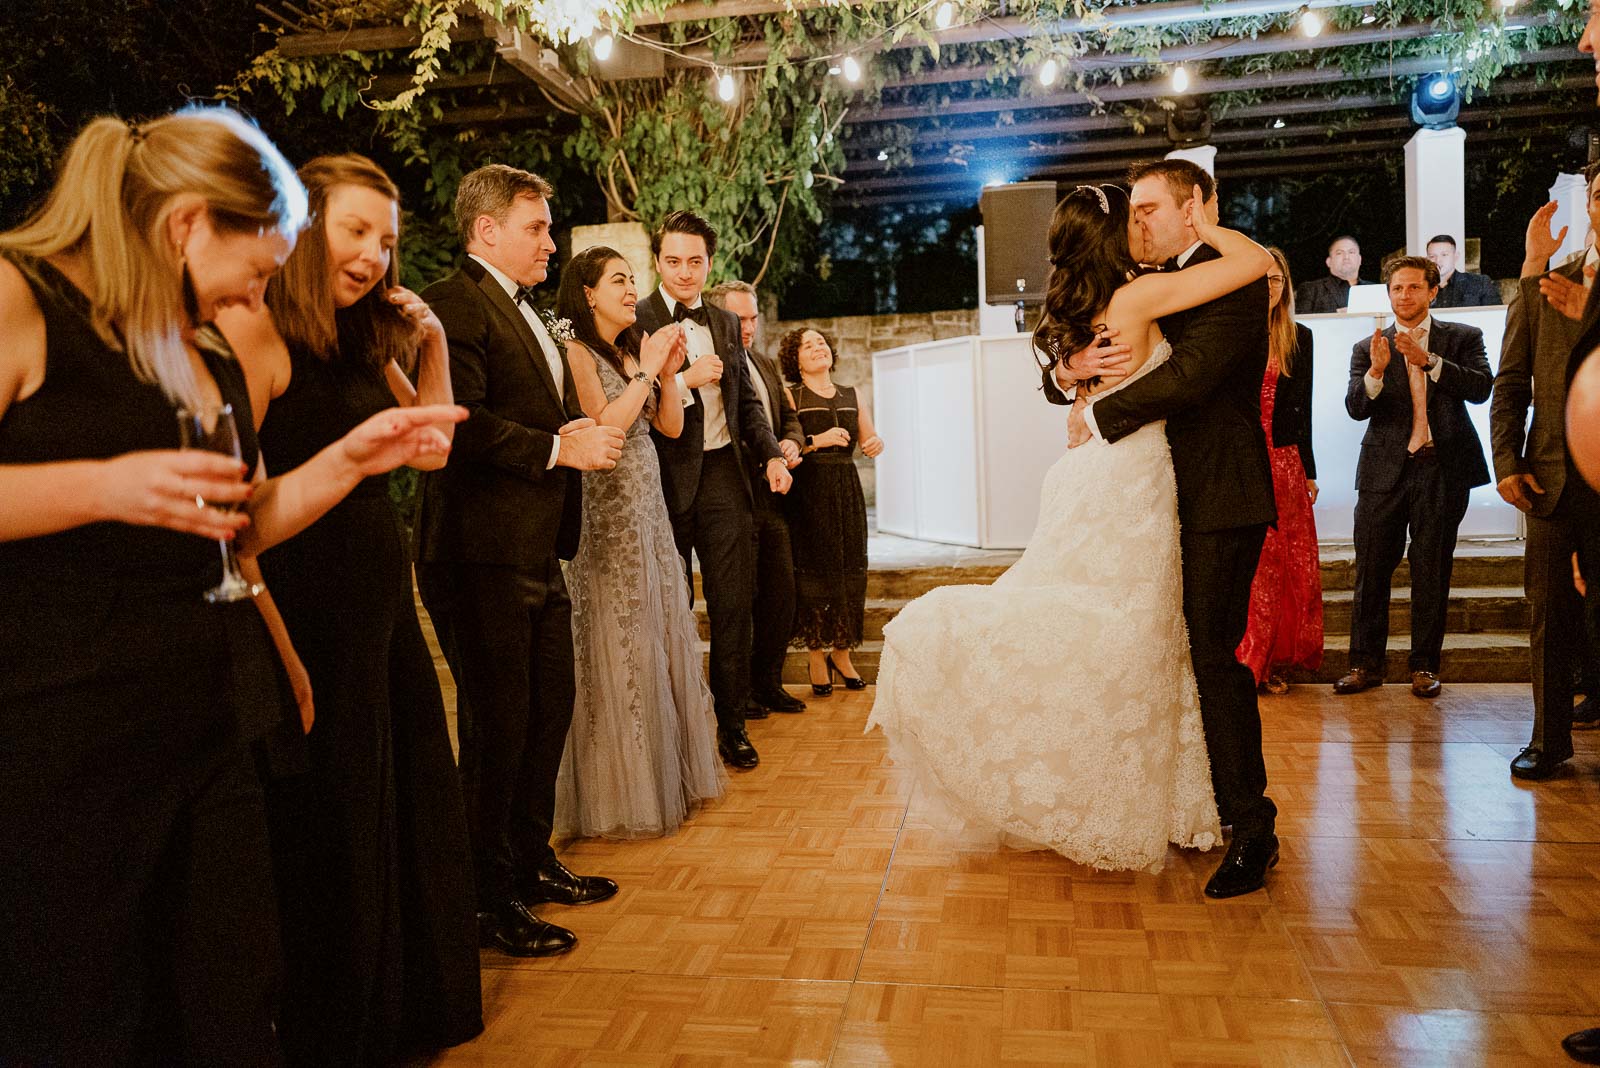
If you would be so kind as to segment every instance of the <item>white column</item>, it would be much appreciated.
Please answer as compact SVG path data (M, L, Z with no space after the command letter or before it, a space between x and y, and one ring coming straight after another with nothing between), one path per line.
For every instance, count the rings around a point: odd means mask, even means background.
M1166 154L1166 159L1183 159L1194 163L1215 178L1215 162L1217 151L1216 147L1212 145L1199 145L1190 147L1175 149Z
M1017 333L1015 325L1015 304L993 305L986 303L985 227L979 225L976 231L977 243L978 289L978 332L980 336L1004 335Z
M1452 235L1460 248L1465 248L1464 157L1465 131L1458 126L1440 130L1419 129L1405 146L1406 238L1407 254L1414 256L1425 255L1428 238L1441 234Z
M1558 175L1549 192L1549 199L1559 204L1552 222L1551 233L1559 233L1563 226L1567 227L1567 233L1560 248L1551 258L1550 266L1555 267L1572 254L1586 247L1589 223L1587 212L1587 187L1582 175L1563 173Z

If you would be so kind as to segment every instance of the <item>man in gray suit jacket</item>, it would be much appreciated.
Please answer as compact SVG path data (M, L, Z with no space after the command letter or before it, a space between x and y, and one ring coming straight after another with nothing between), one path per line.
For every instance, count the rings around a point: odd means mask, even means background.
M1491 407L1491 445L1500 495L1526 515L1525 586L1531 609L1530 637L1534 718L1531 742L1510 765L1513 776L1529 779L1547 779L1572 753L1570 730L1577 725L1594 726L1600 701L1593 692L1593 652L1585 634L1583 603L1574 586L1571 559L1583 547L1593 559L1600 549L1600 500L1576 473L1566 439L1564 418L1571 356L1583 327L1551 305L1541 295L1539 281L1558 242L1549 233L1550 208L1537 212L1528 229L1527 252L1518 293L1509 308L1502 354ZM1592 247L1549 274L1583 287L1585 266L1597 256ZM1574 677L1583 668L1588 698L1576 712L1573 707ZM1600 216L1592 195L1600 193L1600 168L1590 172L1591 212Z

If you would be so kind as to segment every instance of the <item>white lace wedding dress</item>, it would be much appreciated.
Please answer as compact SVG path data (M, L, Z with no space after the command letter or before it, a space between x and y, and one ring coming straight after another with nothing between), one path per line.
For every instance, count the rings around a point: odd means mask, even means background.
M1220 835L1181 604L1180 552L1174 478L1164 424L1153 422L1111 446L1097 440L1066 452L1045 476L1036 531L1021 559L991 586L941 586L910 604L888 625L869 728L882 727L897 765L909 769L936 812L1022 848L1047 848L1093 868L1160 870L1169 844L1209 850ZM1155 369L1172 351L1164 340L1130 382Z

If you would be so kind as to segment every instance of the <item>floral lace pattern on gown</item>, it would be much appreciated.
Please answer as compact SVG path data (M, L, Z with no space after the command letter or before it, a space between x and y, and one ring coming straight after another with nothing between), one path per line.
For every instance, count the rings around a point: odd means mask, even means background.
M874 708L867 726L883 728L893 756L936 807L970 829L990 832L1012 846L1049 849L1094 868L1158 871L1169 844L1209 850L1220 836L1182 608L1176 491L1164 423L1150 423L1112 446L1098 440L1064 453L1045 476L1037 526L1023 557L991 586L943 586L909 604L887 627ZM1131 382L1165 361L1172 350L1163 340Z
M657 407L653 395L627 432L621 458L613 471L583 473L582 537L577 555L565 568L572 608L577 696L558 779L555 830L557 836L650 837L672 833L701 802L723 795L727 778L716 752L712 695L705 680L697 626L685 592L683 573L663 495L657 455L647 429ZM617 398L629 384L608 362L594 358L608 401Z

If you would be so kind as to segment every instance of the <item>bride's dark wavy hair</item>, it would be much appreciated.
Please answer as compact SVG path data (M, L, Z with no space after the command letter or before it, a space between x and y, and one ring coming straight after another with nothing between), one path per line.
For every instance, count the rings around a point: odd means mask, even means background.
M1059 201L1052 217L1047 239L1052 267L1041 319L1033 335L1033 343L1045 359L1053 362L1085 347L1093 339L1102 314L1115 291L1138 269L1128 246L1129 198L1118 185L1078 186Z

